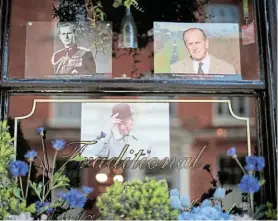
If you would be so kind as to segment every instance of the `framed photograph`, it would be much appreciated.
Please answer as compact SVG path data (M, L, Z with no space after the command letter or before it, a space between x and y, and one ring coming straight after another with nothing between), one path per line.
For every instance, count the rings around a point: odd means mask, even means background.
M192 79L219 80L241 80L240 50L239 41L239 28L238 24L222 23L215 23L211 24L205 23L182 23L160 22L154 22L154 70L155 74L159 74L170 73L172 77Z
M120 157L121 153L123 153L123 160L129 157L132 161L135 157L135 154L142 150L141 156L138 158L141 159L145 157L150 158L156 157L162 159L166 157L170 157L169 109L169 103L82 103L81 122L81 141L92 141L101 134L102 134L97 144L88 145L85 149L82 154L85 157L106 157L109 159L115 157ZM156 121L158 114L159 116L159 122ZM154 137L160 137L160 139L154 139ZM126 152L121 152L126 148Z
M27 26L26 47L25 78L43 79L64 78L111 78L112 74L112 24L109 22L100 22L93 26L87 23L65 22L28 22Z

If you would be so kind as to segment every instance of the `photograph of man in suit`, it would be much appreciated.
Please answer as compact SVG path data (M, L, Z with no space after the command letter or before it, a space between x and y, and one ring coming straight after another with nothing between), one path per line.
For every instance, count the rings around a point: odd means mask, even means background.
M142 150L143 150L140 159L144 157L150 158L152 153L151 146L148 142L145 141L143 137L139 137L136 131L134 124L134 114L131 110L130 105L125 103L121 103L113 106L110 120L110 124L107 132L105 138L103 138L96 144L88 148L83 151L82 156L86 157L90 157L94 156L99 157L106 157L109 159L115 157L119 157L122 151L126 145L130 145L129 146L122 159L124 160L126 157L130 157L131 160L135 158L135 154Z
M196 28L190 28L183 32L183 38L185 46L190 56L178 62L171 65L171 73L198 74L198 75L209 74L236 74L235 70L233 66L227 62L216 57L209 53L209 41L205 33L202 29Z
M55 52L54 53L51 60L55 74L65 74L76 75L80 74L89 75L96 73L96 63L94 57L92 53L89 49L79 46L77 46L76 41L76 28L74 24L69 22L65 22L61 23L58 23L59 37L64 46L65 47Z

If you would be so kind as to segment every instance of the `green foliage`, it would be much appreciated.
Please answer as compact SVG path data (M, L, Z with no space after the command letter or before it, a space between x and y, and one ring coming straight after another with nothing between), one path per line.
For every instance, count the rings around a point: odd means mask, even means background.
M136 8L138 10L142 12L143 12L143 9L139 7L139 5L137 1L135 0L124 0L124 3L123 0L115 0L113 4L113 7L117 8L122 5L123 5L128 8L130 8L132 6Z
M119 219L140 220L176 220L178 215L178 210L170 209L170 198L167 184L165 180L158 181L154 179L150 178L145 178L143 181L137 180L128 181L123 183L116 182L111 186L106 191L102 196L98 198L96 206L100 209L101 214L101 218L106 219L121 220Z
M2 121L4 122L0 122L0 219L2 220L6 218L11 214L19 214L22 212L34 212L35 210L34 204L27 208L26 201L21 198L20 191L16 179L9 176L9 165L11 160L15 159L15 151L13 145L13 140L9 132L9 128L6 121Z
M273 208L273 204L268 202L267 202L266 206L267 208L265 214L265 216L268 218L266 219L277 220L278 216L277 218L277 209L275 209Z

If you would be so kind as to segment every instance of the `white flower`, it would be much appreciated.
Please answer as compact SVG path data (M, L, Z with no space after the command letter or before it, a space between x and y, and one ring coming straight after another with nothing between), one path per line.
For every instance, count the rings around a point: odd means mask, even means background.
M232 215L230 216L231 220L253 220L252 217L251 217L247 214L242 215L244 216L236 215Z
M27 220L32 221L34 220L30 213L22 213L18 215L12 215L8 216L8 220Z
M42 214L41 216L41 220L47 220L48 216L46 214Z

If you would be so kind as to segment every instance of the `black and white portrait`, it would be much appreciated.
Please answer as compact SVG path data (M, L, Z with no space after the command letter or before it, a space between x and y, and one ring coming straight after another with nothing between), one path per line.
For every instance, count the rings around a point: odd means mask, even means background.
M112 74L112 23L104 21L106 22L99 22L94 25L84 22L29 22L27 27L26 46L26 55L25 78L85 78L111 78Z

